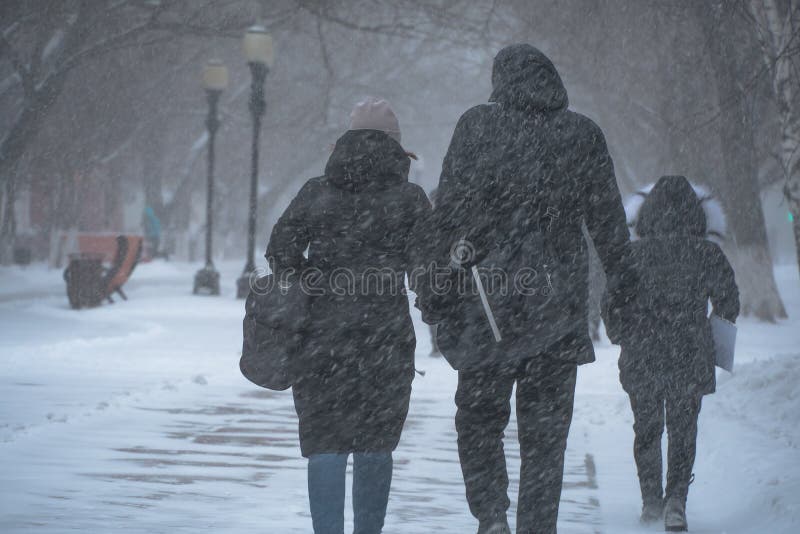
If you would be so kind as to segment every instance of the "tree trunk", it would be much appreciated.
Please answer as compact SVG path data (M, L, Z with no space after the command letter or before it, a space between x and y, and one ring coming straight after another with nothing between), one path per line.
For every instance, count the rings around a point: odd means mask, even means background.
M752 111L743 82L747 72L737 61L737 51L741 44L732 28L723 26L727 13L712 8L704 2L698 2L699 20L708 44L708 58L715 79L720 110L718 121L724 165L724 177L718 181L735 247L733 262L740 291L743 316L752 315L764 321L774 322L778 318L786 318L786 312L775 282L758 182Z
M798 243L798 215L800 211L800 112L796 98L797 80L792 63L793 55L789 49L795 37L796 28L800 20L800 0L794 0L781 4L775 0L751 0L747 5L755 23L755 33L759 42L766 68L770 70L773 93L777 107L781 132L780 159L785 181L784 194L793 217L793 226L796 244ZM798 247L798 267L800 270L800 247Z
M0 228L0 264L5 265L12 264L13 252L16 230L15 204L16 200L16 180L11 176L6 182L4 199L5 203L3 210L2 225Z
M791 214L793 218L792 222L794 234L797 260L800 267L800 212L795 212Z
M734 263L741 294L743 315L753 315L762 320L773 322L777 318L786 318L786 312L774 279L773 263L767 238L766 228L757 177L753 134L750 114L743 96L739 94L739 102L723 113L721 118L722 148L727 179L722 181L727 190L722 196L736 248ZM723 102L734 96L732 92L740 93L740 89L731 83L726 88L722 88Z

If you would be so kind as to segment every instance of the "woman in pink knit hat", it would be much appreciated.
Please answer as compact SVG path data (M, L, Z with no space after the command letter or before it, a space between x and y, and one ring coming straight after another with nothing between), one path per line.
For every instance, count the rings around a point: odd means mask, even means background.
M418 263L412 236L415 222L425 218L431 207L422 188L407 181L411 157L402 147L399 123L387 101L370 98L356 105L352 112L350 129L338 139L322 176L308 180L273 228L267 252L274 274L312 270L319 275L310 307L309 327L302 350L292 363L295 379L293 385L302 454L309 459L308 470L309 499L315 534L343 534L344 523L345 472L349 455L353 455L353 499L355 534L378 534L383 527L392 475L392 453L398 443L408 409L414 366L415 338L406 296L405 277Z

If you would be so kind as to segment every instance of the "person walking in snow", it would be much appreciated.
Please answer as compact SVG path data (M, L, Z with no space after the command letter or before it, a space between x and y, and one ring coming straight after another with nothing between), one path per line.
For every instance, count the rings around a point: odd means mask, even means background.
M615 306L625 306L633 286L626 259L630 239L613 166L602 131L589 119L568 109L567 93L553 63L535 47L523 43L502 49L493 62L491 102L469 109L459 120L443 163L435 208L424 230L429 259L442 268L436 283L419 288L417 305L427 323L438 323L439 348L458 373L456 428L459 453L470 511L479 521L479 534L507 534L508 478L502 441L511 411L510 398L515 385L521 468L517 521L517 533L555 533L562 484L565 449L572 416L577 366L595 360L587 325L588 257L581 227L585 224L607 272ZM477 284L476 279L486 278L486 284ZM475 296L485 292L486 301Z
M422 188L407 181L411 159L401 146L398 120L387 102L370 98L353 108L350 129L338 139L322 176L307 181L273 228L266 255L278 280L286 273L315 272L318 276L312 288L308 332L303 351L293 362L294 378L293 388L302 455L308 458L308 487L313 526L315 534L342 534L344 525L345 473L349 454L353 455L353 503L356 534L378 534L383 528L392 475L392 453L398 443L408 410L414 367L415 337L404 286L405 274L414 267L413 223L426 217L431 207Z
M152 259L158 257L161 253L160 248L162 229L161 222L154 210L151 206L146 206L144 212L143 218L144 232L144 236L146 241L149 246L149 255Z
M704 207L709 200L700 198L684 176L664 176L645 197L634 217L637 240L632 243L632 254L640 280L636 300L622 312L608 311L605 320L610 339L622 347L619 363L621 384L629 396L634 418L634 451L643 502L641 521L646 524L664 519L666 531L687 531L685 507L695 457L698 419L702 397L715 391L715 357L710 323L707 313L709 299L715 315L734 323L739 313L738 291L732 268L719 246L707 238L709 233L708 220ZM669 443L666 494L662 488L662 459L661 442L666 419Z

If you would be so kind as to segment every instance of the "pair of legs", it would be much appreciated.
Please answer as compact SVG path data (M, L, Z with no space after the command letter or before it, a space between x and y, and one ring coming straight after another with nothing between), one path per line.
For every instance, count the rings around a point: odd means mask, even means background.
M662 453L661 444L665 421L668 434L668 463L666 493L666 499L675 498L685 503L691 478L696 450L697 426L702 397L690 394L677 394L666 391L652 390L638 392L629 396L634 417L634 456L637 467L643 501L646 505L661 502L665 496L662 490Z
M383 527L391 484L393 464L391 452L354 453L353 486L354 534L379 534ZM348 454L317 454L309 457L308 474L309 497L313 526L315 534L344 534L344 511L346 470Z
M456 395L458 448L470 511L482 525L505 521L510 502L507 494L508 478L503 444L504 430L509 422L511 393L516 382L517 388L516 408L521 458L519 499L517 509L517 533L555 533L562 484L565 449L572 416L577 367L575 363L563 362L540 356L512 366L494 366L471 371L461 371Z

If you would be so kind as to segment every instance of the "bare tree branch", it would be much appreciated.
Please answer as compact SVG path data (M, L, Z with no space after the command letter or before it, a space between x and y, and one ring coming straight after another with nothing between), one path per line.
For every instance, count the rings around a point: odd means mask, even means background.
M7 39L4 32L0 37L0 57L4 54L8 55L10 62L22 84L25 95L30 99L34 93L34 83L30 71L19 54Z

